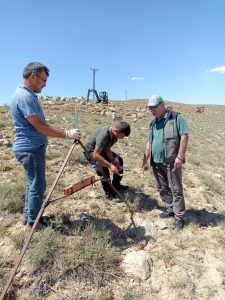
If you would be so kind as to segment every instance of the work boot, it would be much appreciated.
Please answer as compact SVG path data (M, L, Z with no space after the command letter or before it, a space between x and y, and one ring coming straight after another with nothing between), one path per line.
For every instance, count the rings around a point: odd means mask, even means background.
M166 210L162 212L161 212L159 216L160 216L161 219L173 217L174 215L175 214L171 211Z
M23 217L22 224L25 225L27 224L27 219L24 219Z
M42 216L39 221L39 223L45 226L49 226L50 221L49 217L46 216Z
M121 203L122 202L120 198L117 196L112 196L111 201L115 203Z
M42 216L39 221L39 223L45 226L48 226L49 222L49 220L50 220L48 216ZM27 225L27 220L26 219L22 219L24 220L22 221L23 225Z
M111 201L115 203L119 203L122 202L120 198L116 195L115 195L112 193L106 193L106 198Z
M173 225L173 229L176 230L181 230L184 226L184 220L180 219L175 219L175 221Z
M48 227L54 228L54 224L55 225L53 220L52 220L47 216L42 216L39 221L39 222L36 227L36 230L40 230L45 228ZM23 225L26 225L28 229L31 229L34 223L27 223L27 222Z
M40 223L38 223L35 229L36 231L41 230L46 228L46 226L45 226ZM32 228L34 223L27 223L26 226L26 231L30 231Z

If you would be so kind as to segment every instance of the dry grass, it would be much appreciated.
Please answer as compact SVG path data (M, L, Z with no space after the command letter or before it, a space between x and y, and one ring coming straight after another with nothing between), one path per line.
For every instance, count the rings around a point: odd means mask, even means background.
M225 273L223 266L225 259L225 210L224 206L225 192L224 186L225 176L225 165L224 160L225 138L224 120L225 106L205 106L205 113L197 114L194 106L173 103L174 111L179 110L186 118L190 128L190 139L185 168L183 173L187 213L187 225L182 232L176 233L170 228L172 220L166 220L167 228L158 226L158 213L163 205L157 193L152 171L142 174L141 167L143 152L147 138L147 132L151 116L143 110L147 101L132 101L128 104L123 102L110 105L104 110L109 111L114 110L124 115L128 112L135 113L142 111L145 115L135 123L129 115L123 118L132 126L131 136L117 143L113 149L123 155L125 175L122 183L130 185L130 190L125 196L130 205L143 220L149 218L158 229L159 235L156 241L147 243L144 248L150 255L153 261L152 277L146 282L132 281L124 275L120 268L121 261L126 253L138 247L137 241L127 235L127 229L130 225L130 216L125 204L112 204L104 199L100 183L85 189L64 200L60 200L48 206L45 213L55 220L55 228L36 232L23 262L22 271L14 282L14 293L17 299L41 299L134 300L156 300L225 299L224 285ZM1 174L0 193L0 258L0 289L2 289L12 267L12 258L16 256L23 242L24 235L20 221L24 194L24 177L22 168L15 160L10 147L1 147L2 154L0 165ZM95 174L83 157L82 151L77 145L54 192L53 198L63 195L63 188ZM84 105L76 104L79 114L79 126L82 130L84 143L89 134L99 127L114 124L110 116L101 116L102 105ZM47 154L47 183L49 189L71 145L69 140L49 139ZM74 124L74 103L68 104L57 102L56 106L43 103L45 113L51 124L60 128L71 128ZM0 110L1 116L1 134L12 142L13 138L8 129L11 125L8 108L3 106ZM88 220L81 219L84 211L88 216ZM95 196L90 198L89 191L95 191Z
M3 183L0 184L0 204L1 210L6 211L10 212L8 213L13 213L22 212L23 208L24 198L25 188L24 184L25 185L23 180L20 180L20 182L12 182L7 184ZM16 178L13 180L17 180Z

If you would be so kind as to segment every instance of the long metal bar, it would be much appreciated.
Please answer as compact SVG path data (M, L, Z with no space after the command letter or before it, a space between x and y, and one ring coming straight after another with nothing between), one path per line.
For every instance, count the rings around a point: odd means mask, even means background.
M73 185L64 189L64 195L55 199L50 199L48 202L49 204L65 198L82 189L83 189L88 186L95 183L96 182L102 179L100 178L102 177L95 178L95 176L92 176L92 177L84 179L83 181L76 183Z
M104 178L106 178L108 183L112 189L117 195L126 205L130 214L130 219L132 224L135 229L136 229L136 225L135 225L133 217L134 213L134 210L132 210L128 202L119 191L115 188L111 182L111 180L105 177L104 173L100 170L98 170ZM87 153L88 153L86 148L83 143L79 140L78 142L86 154Z
M71 154L74 148L77 143L77 140L74 140L74 141L62 165L50 189L45 200L44 201L36 219L27 237L19 255L16 260L15 265L11 272L10 276L2 292L0 300L4 300L5 297L7 293L15 275L20 264L24 256L26 250L35 230L44 211L44 210L49 203L48 203L54 189L62 173Z

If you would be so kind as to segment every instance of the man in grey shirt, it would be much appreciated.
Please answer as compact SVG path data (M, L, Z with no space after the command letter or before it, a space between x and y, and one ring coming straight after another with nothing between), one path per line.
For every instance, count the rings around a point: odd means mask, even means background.
M92 166L94 166L98 175L103 175L109 179L110 177L110 172L113 173L113 178L112 183L115 188L120 191L127 189L127 187L122 186L120 183L122 179L123 175L123 159L114 152L111 151L111 147L119 140L117 139L122 139L126 136L129 136L131 130L129 124L125 122L121 122L116 125L112 127L104 127L99 129L90 136L85 146L88 153L85 154L86 158L91 162ZM107 198L108 198L115 202L119 202L119 198L116 198L110 186L106 180L102 180L102 186Z

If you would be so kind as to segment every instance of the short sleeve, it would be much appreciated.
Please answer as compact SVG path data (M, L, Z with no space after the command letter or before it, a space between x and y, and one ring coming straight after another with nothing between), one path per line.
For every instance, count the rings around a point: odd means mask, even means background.
M188 133L189 129L187 124L184 118L181 114L178 114L177 117L177 126L179 134L179 135L183 135Z
M101 132L100 132L96 138L96 147L103 149L107 148L108 144L108 134L104 132L105 133Z
M40 115L39 107L38 107L36 99L30 96L25 96L21 98L18 104L18 106L24 117L24 118L28 118L30 116L36 115Z

